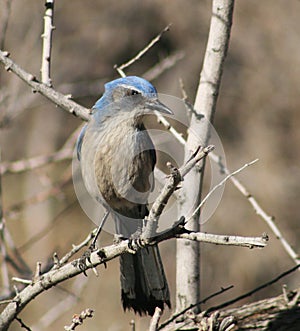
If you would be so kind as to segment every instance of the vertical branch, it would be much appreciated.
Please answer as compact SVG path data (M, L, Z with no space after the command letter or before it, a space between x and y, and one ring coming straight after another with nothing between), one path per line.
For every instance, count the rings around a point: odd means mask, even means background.
M4 0L1 5L1 12L2 12L0 20L0 49L4 49L5 40L8 24L10 13L12 0Z
M46 8L44 18L44 31L42 35L43 43L42 54L41 75L41 79L42 83L46 84L47 86L52 87L52 82L50 76L51 55L52 41L52 32L55 28L53 25L54 0L46 0L45 5Z
M7 253L5 243L5 234L4 236L5 230L5 222L3 210L2 188L2 177L0 173L0 249L2 257L1 273L4 293L1 294L6 294L6 292L9 292L10 285L9 280L8 270L6 261L7 255ZM1 161L1 149L0 151L0 163Z
M199 140L205 145L209 139L209 130L208 121L213 122L220 85L223 69L223 65L228 49L234 4L234 0L213 0L212 5L212 14L208 39L205 55L195 102L194 106L196 113L192 115L189 131L189 136L185 148L185 160L190 157L191 151L195 150ZM195 304L200 298L200 287L199 266L200 258L199 243L178 239L177 244L176 297L176 310L180 311L191 305ZM187 215L195 206L189 197L197 197L196 204L199 204L201 197L201 190L203 182L204 162L198 168L194 168L186 177L183 183L179 211L179 215ZM199 212L193 218L187 225L188 229L194 231L199 231ZM199 119L199 114L204 115L205 121ZM197 132L197 137L190 133Z

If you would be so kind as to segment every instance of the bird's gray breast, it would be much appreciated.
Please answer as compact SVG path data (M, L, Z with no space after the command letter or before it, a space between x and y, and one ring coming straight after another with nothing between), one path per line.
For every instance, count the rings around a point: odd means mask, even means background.
M140 204L147 204L148 197L153 187L153 169L155 162L155 153L153 144L146 130L142 130L135 126L132 120L124 120L119 123L115 121L111 123L107 122L99 128L93 123L89 124L86 131L81 150L81 162L82 172L85 184L90 194L102 203L107 204L115 211L129 210Z

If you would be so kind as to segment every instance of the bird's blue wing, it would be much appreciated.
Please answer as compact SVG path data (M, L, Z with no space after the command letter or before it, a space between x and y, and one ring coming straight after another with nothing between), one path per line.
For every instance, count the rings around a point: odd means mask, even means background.
M77 140L76 146L77 152L77 157L80 162L81 156L81 148L83 141L84 137L87 127L87 125L85 125L82 129Z

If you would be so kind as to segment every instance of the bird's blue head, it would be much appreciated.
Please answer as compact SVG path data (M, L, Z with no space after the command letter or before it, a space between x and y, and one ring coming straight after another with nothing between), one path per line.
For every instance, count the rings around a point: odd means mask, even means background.
M105 90L103 95L95 104L92 109L92 116L95 121L94 123L98 124L105 120L107 117L111 117L120 112L130 112L134 111L134 116L138 116L155 110L167 114L173 114L173 112L166 106L158 100L157 90L155 88L150 82L142 78L134 76L129 76L114 80L105 84ZM77 149L78 159L80 160L81 147L85 133L87 129L87 125L82 129L77 142Z
M160 111L167 114L173 114L171 110L159 101L156 88L151 83L144 79L136 76L129 76L114 80L105 84L105 91L102 97L97 101L93 107L93 113L101 117L113 109L116 111L121 110L126 111L131 111L131 109L138 109L138 108L149 111L154 110Z

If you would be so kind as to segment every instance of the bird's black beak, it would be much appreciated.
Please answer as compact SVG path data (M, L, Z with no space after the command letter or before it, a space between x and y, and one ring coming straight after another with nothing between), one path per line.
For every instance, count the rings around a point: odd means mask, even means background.
M147 101L146 104L146 108L149 110L162 112L161 113L172 115L174 114L172 110L165 105L157 99L152 99L151 101Z

